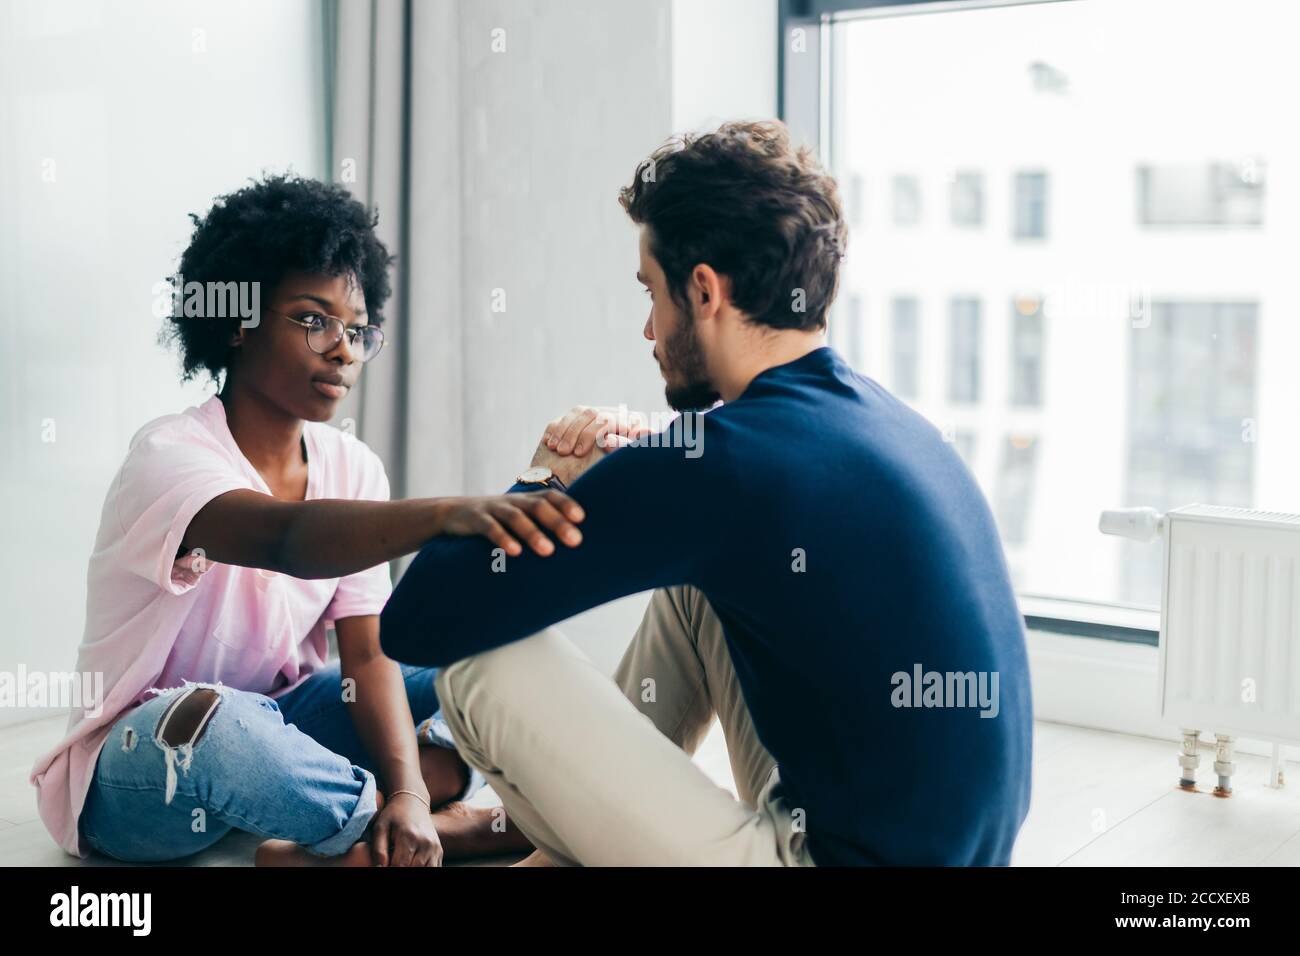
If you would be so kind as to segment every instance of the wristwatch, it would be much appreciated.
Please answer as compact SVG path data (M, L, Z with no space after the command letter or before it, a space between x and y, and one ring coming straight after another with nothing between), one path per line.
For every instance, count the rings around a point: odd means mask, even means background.
M566 486L553 472L548 466L532 466L520 474L516 480L520 484L543 486L562 491L566 491Z

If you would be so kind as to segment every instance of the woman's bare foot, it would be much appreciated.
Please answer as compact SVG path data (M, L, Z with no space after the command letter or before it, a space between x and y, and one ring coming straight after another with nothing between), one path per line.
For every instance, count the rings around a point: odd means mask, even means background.
M533 845L505 814L501 807L475 807L456 801L434 811L433 822L444 850L445 858L458 859L500 855L506 853L532 851Z
M261 843L255 852L255 866L262 867L368 867L374 865L370 844L364 837L344 853L334 857L322 857L308 852L303 846L281 839L271 839ZM377 790L375 795L377 812L387 802L382 793Z
M461 802L453 802L433 812L433 822L444 851L444 859L460 859L493 856L534 850L533 845L505 814L501 807L474 807ZM374 866L369 842L364 839L337 857L321 857L310 853L303 847L289 841L274 839L262 842L255 854L255 866ZM515 865L540 866L552 865L540 852L535 852ZM376 793L377 808L382 808L385 801L382 793Z
M310 853L306 848L286 840L270 839L259 845L255 853L255 865L259 867L369 867L373 865L369 843L363 841L355 844L343 854L331 857L323 857Z
M550 867L554 866L546 855L541 850L535 850L529 856L511 865L513 867Z

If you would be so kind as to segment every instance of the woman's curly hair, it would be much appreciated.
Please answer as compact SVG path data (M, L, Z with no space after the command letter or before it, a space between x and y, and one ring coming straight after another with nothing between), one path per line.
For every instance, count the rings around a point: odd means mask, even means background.
M375 232L377 217L339 185L291 175L267 175L243 188L216 199L206 216L189 215L195 227L188 247L182 255L177 273L170 277L173 287L198 283L257 282L264 302L288 273L298 271L336 276L354 275L363 292L370 324L382 325L382 308L392 292L387 270L394 260ZM205 371L215 382L228 367L232 350L230 343L240 318L188 317L169 315L160 337L163 343L179 345L184 382Z

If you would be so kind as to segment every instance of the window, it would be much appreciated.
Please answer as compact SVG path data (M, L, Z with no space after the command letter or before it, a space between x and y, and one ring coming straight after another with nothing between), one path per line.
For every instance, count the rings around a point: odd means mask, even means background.
M951 217L952 225L960 227L977 227L983 225L984 209L983 178L981 174L976 172L957 172L953 177L950 193Z
M950 304L948 396L950 402L968 404L978 402L980 389L980 352L981 306L979 300L972 298L954 298Z
M1033 436L1012 435L1006 439L999 468L995 513L1004 542L1009 546L1017 546L1025 543L1027 523L1035 485L1034 472L1037 459L1038 442Z
M860 295L850 293L847 298L847 308L844 315L844 326L836 340L836 346L851 366L860 370L866 368L867 357L865 348L866 332L864 324L862 299Z
M845 196L844 209L845 218L851 228L863 224L865 216L864 208L865 202L865 186L862 175L850 175L848 180L844 185Z
M1157 166L1141 166L1137 168L1138 218L1143 226L1260 226L1263 221L1265 179L1263 162L1254 156L1237 163L1221 162Z
M1137 324L1130 333L1128 438L1125 469L1126 501L1163 510L1196 502L1248 507L1253 499L1256 408L1257 307L1255 303L1158 302L1152 302L1150 325ZM1160 551L1126 543L1118 585L1124 601L1156 605L1160 596Z
M1175 0L864 5L818 0L827 39L808 57L785 57L784 70L812 69L812 83L785 85L785 117L818 147L835 175L879 184L885 214L852 227L835 314L846 315L852 294L883 304L882 355L874 356L872 374L950 437L982 486L1003 535L1014 583L1021 597L1092 605L1158 606L1160 546L1119 541L1096 530L1102 509L1147 505L1163 510L1196 502L1300 512L1300 445L1288 424L1300 404L1300 378L1294 373L1300 286L1291 279L1300 211L1272 171L1300 169L1300 124L1290 123L1300 64L1290 47L1300 28L1300 8L1253 0L1204 7ZM922 225L925 243L901 242L897 221ZM930 187L944 210L921 221Z
M900 397L913 400L919 396L920 346L919 303L915 298L902 297L891 300L891 379L894 392Z
M974 433L964 428L953 433L953 443L956 451L970 469L975 466L976 438Z
M921 217L921 200L920 183L915 176L897 175L892 178L892 211L894 226L906 227L917 225Z
M1015 299L1012 304L1011 404L1018 406L1037 406L1041 405L1043 338L1043 320L1041 299L1021 296Z
M1014 187L1013 235L1018 239L1044 239L1047 234L1047 200L1048 177L1047 172L1020 172L1015 174Z

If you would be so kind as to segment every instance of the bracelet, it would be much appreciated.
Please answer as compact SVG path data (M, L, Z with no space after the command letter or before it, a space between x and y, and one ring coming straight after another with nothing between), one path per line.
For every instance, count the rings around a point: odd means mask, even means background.
M428 799L420 796L417 792L406 789L399 789L389 794L388 799L390 800L396 796L403 793L415 796L431 810L431 804Z

